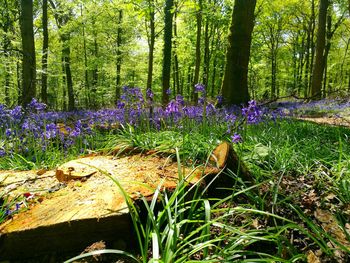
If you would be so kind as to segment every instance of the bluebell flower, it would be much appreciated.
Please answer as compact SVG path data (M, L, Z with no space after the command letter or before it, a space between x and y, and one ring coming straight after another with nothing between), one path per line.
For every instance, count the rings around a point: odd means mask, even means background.
M151 100L153 99L154 95L153 91L151 89L147 89L146 92L146 97Z
M235 134L231 136L231 139L232 143L238 143L242 142L242 139L240 135L236 133L233 133Z
M0 149L0 157L2 157L6 156L6 151L2 149Z
M7 128L9 129L6 129L5 133L6 137L10 137L12 134L12 133L11 129Z
M218 95L216 98L217 100L217 104L220 105L222 104L224 99L222 95Z
M198 93L203 93L204 95L205 91L205 87L204 84L198 83L196 84L195 85L195 92Z

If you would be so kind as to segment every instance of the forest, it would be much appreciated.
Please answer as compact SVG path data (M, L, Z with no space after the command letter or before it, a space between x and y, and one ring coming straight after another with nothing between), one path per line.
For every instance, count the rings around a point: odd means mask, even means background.
M307 262L350 262L350 246L350 0L43 0L0 0L0 261L19 262Z

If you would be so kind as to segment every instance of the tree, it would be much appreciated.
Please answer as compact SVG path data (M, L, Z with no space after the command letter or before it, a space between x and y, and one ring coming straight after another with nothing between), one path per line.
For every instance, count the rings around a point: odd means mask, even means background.
M325 68L324 53L326 41L325 36L326 38L326 29L327 11L329 3L328 0L320 0L318 22L317 38L316 47L316 55L313 70L312 80L311 85L311 95L312 99L321 99L321 90L324 68Z
M62 27L66 26L70 19L71 15L71 9L65 10L63 6L61 9L61 6L56 4L51 0L50 3L54 12L56 23L59 30L61 30L60 37L62 44L62 62L64 71L66 75L65 79L68 95L68 111L71 111L75 109L75 102L72 76L70 64L71 64L71 60L70 37L70 31Z
M22 94L21 103L23 107L29 104L36 94L36 70L35 47L34 41L33 18L33 0L21 0L20 26L21 32L23 57L22 62Z
M49 42L48 35L48 17L47 12L48 8L48 4L47 0L43 0L42 5L42 18L43 36L43 40L42 53L43 51L42 58L42 68L41 85L42 83L41 92L41 97L42 101L46 104L48 103L47 92L47 75L48 61L47 63L48 57L48 46Z
M148 68L147 83L147 87L146 85L147 90L151 90L152 89L153 75L153 70L154 50L156 36L155 29L155 5L154 0L147 0L148 7L147 9L148 13L147 13L146 17L149 22L148 26L150 31L148 35L147 33L148 39L148 46L149 50L148 57Z
M169 100L169 96L168 91L170 88L170 80L171 66L172 44L172 29L173 11L172 13L173 5L173 0L166 0L165 5L165 10L164 8L165 13L164 20L164 38L163 57L162 80L162 104L165 105L167 104Z
M199 7L196 13L197 29L196 38L196 46L195 67L193 83L192 88L193 86L193 92L192 90L193 96L193 100L196 104L198 99L198 94L195 90L195 86L199 81L199 77L201 58L201 39L202 23L202 19L203 5L202 0L199 0L198 3Z
M234 6L228 41L229 42L226 54L226 60L225 71L222 86L222 93L224 100L223 104L230 105L237 105L248 102L249 98L248 86L247 79L252 33L254 26L254 12L256 4L256 0L236 0Z

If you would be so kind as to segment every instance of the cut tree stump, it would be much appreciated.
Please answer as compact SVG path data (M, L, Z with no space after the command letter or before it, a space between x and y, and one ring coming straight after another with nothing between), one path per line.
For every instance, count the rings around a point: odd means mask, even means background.
M239 177L245 182L249 184L253 183L254 180L249 170L243 161L239 157L233 148L232 144L228 143L229 142L224 141L217 146L214 150L211 155L210 161L213 162L216 167L221 170L226 170L226 173L230 171ZM231 177L224 174L225 175L218 176L218 179L216 179L215 184L228 187L232 186L233 182Z
M43 255L53 255L59 251L61 255L71 255L71 253L82 251L91 244L102 240L106 242L108 248L128 250L132 249L135 243L132 224L127 206L118 186L111 180L110 176L118 180L125 191L135 200L140 196L144 196L150 199L158 185L162 183L162 188L171 191L175 189L179 180L177 163L168 158L152 155L148 155L138 153L130 156L91 156L82 158L65 163L53 171L48 171L41 175L34 171L20 172L21 182L14 172L0 172L0 193L7 193L11 196L20 196L24 193L38 192L40 187L40 201L30 203L28 209L17 214L0 226L0 262L4 260L20 260L24 262L31 258L39 258ZM233 185L232 178L221 171L228 168L234 172L238 170L244 180L251 180L250 174L242 162L240 162L232 147L229 143L224 142L214 150L211 159L213 164L206 167L200 167L194 170L188 167L182 167L183 175L188 176L189 185L198 184L204 186L211 183L211 180L219 174L215 182L210 185L209 193L215 195L216 188L223 187L229 187ZM50 180L48 185L42 184L46 180Z

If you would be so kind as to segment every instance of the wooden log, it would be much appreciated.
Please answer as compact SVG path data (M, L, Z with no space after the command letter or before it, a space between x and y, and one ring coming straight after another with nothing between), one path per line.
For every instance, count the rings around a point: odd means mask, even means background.
M208 174L205 179L206 183L211 185L209 192L210 195L217 195L215 192L220 188L230 188L234 183L234 179L228 174L232 174L242 179L242 181L249 185L255 182L248 168L235 151L231 143L224 141L217 146L212 152L210 160L213 166L222 171L220 172L213 170L213 172ZM223 195L226 193L223 191Z

